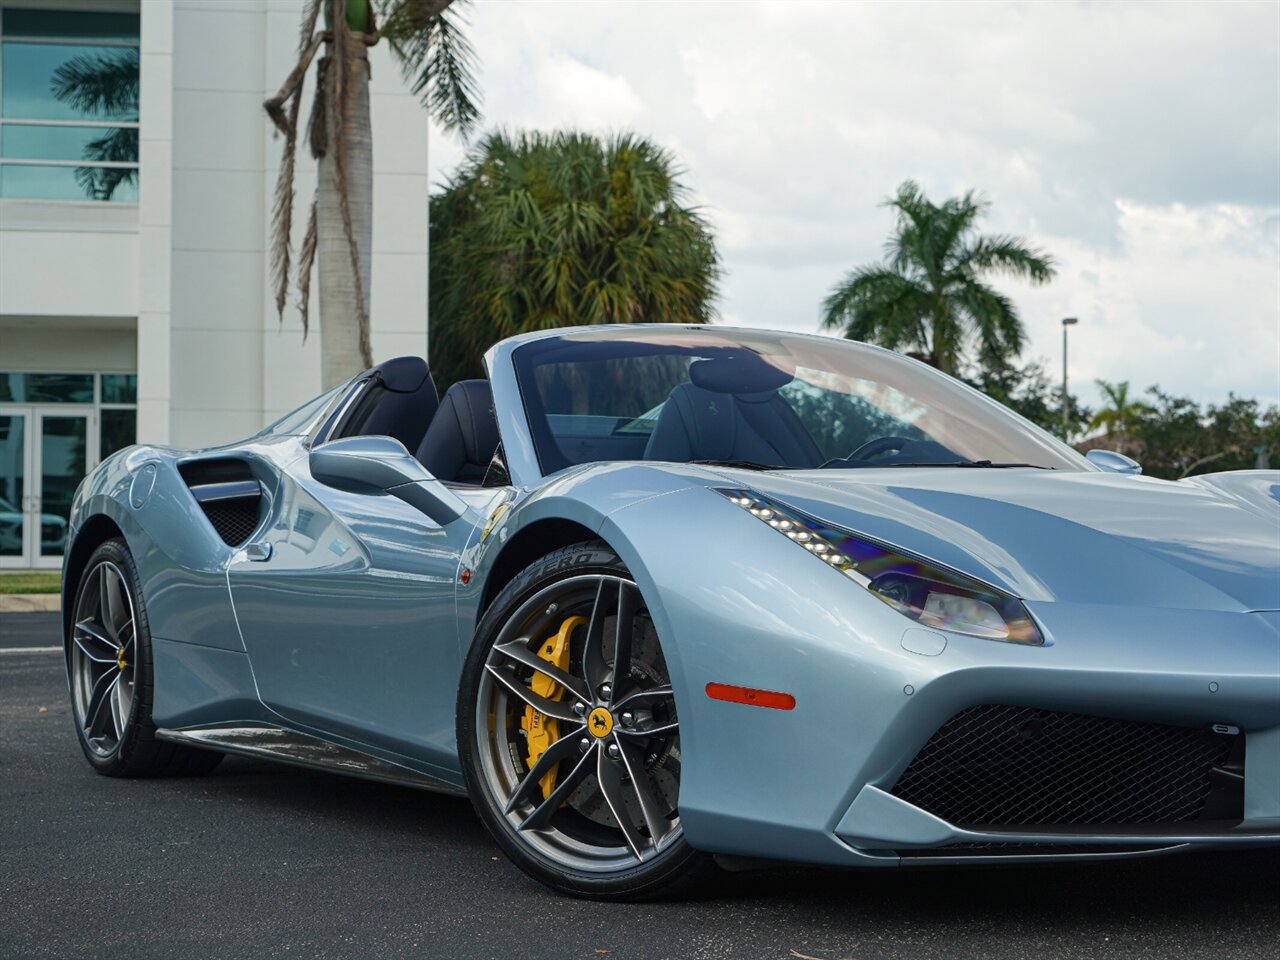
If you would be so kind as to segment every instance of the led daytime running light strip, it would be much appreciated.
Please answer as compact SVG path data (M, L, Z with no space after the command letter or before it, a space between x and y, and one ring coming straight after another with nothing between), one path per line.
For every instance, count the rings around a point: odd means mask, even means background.
M870 584L871 578L859 570L859 562L842 551L837 541L824 533L822 529L815 521L786 509L776 502L744 489L718 489L717 492L790 539L854 581L865 587Z

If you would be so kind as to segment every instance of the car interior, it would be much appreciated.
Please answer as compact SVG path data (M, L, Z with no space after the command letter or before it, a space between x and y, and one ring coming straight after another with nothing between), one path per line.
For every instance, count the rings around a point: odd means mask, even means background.
M745 354L696 360L689 367L690 382L675 386L662 408L644 453L644 459L683 462L701 460L743 460L801 468L819 467L825 458L790 404L777 392L794 378L791 373Z
M437 391L426 362L419 357L401 357L377 365L356 379L370 383L353 406L345 414L340 406L318 434L329 440L355 436L384 435L397 439L438 479L444 482L481 485L497 450L499 439L490 383L481 379L455 382L437 402Z

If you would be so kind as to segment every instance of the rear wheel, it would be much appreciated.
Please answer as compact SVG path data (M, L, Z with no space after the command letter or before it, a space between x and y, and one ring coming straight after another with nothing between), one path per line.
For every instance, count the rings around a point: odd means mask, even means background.
M151 640L136 567L124 540L116 539L105 542L92 554L77 586L67 642L67 657L73 712L79 742L88 761L98 772L111 776L149 776L201 774L214 768L223 757L220 753L193 749L157 740L151 717L153 682Z
M497 597L481 624L463 672L458 711L459 750L468 788L479 815L507 855L529 875L559 890L596 899L643 899L677 894L714 868L710 858L692 849L684 839L679 813L680 738L673 691L659 640L641 593L619 558L601 542L564 548L537 561Z

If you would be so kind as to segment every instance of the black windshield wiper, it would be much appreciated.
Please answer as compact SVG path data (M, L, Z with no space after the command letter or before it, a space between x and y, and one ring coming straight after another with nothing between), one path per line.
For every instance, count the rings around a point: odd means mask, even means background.
M698 459L686 461L693 465L715 466L762 471L781 470L789 468L781 465L769 465L749 460L725 459Z
M868 464L869 467L947 467L970 468L1002 469L1011 468L1055 469L1034 464L1010 462L994 462L990 460L961 460L959 461L891 463L877 464Z

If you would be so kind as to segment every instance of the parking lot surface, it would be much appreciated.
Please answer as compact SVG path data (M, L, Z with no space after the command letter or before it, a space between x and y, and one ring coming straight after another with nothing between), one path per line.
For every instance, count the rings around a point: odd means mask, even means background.
M73 734L61 656L38 649L58 644L54 615L0 615L0 958L371 958L380 957L632 960L958 958L1280 958L1280 851L1239 851L1092 865L856 873L790 869L729 875L694 900L674 903L608 905L569 900L535 885L499 856L466 801L232 757L207 778L120 781L95 775L83 760Z

